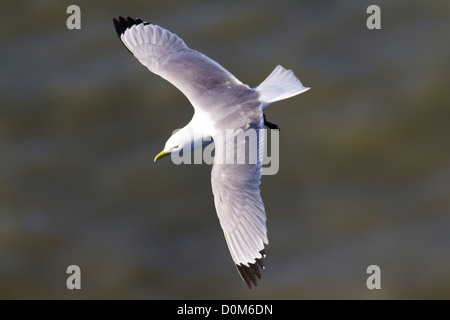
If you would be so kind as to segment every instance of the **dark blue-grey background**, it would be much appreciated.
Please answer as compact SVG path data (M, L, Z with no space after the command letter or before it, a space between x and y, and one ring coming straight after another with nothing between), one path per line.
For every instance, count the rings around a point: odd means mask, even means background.
M448 40L450 7L446 1L376 1L381 8L382 30L369 31L366 27L368 1L75 1L12 1L1 5L0 32L0 298L68 298L221 299L410 298L450 298L450 121L449 84L450 48ZM210 165L174 166L168 158L156 164L152 161L174 129L184 126L190 119L193 111L185 97L169 83L149 72L119 42L111 20L118 15L138 17L171 30L183 38L187 45L210 56L250 86L258 86L278 63L292 70L311 91L271 106L266 112L269 120L281 126L280 170L277 175L263 177L261 188L267 211L269 242L266 269L257 289L247 290L233 266L216 216L210 184ZM82 270L82 290L76 292L66 289L66 267L76 263ZM382 290L370 291L366 288L366 268L373 263L381 267ZM66 29L66 7L72 3L81 6L82 30Z

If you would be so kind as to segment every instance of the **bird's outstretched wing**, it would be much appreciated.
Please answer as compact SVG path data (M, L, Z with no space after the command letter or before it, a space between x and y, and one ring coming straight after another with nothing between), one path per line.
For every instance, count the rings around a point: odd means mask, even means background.
M254 122L246 130L238 131L242 138L229 135L229 139L223 139L220 143L215 136L216 154L212 171L212 187L216 209L230 253L239 273L249 288L253 285L257 285L257 278L261 277L260 270L263 266L263 258L265 257L264 244L268 244L265 211L259 188L261 176L264 142L264 135L262 113L260 113L261 118L259 122ZM231 151L234 165L226 155ZM230 144L233 144L233 148L229 148ZM252 147L256 152L252 154Z
M248 86L244 85L235 77L218 63L199 52L191 49L187 47L183 40L176 35L156 25L150 24L139 19L127 18L120 17L113 20L118 35L125 46L141 63L154 73L159 75L173 84L189 99L194 108L201 107L207 105L204 99L211 99L212 96L216 96L216 100L221 98L217 91L222 91L226 88L231 89L236 86L243 86L248 90Z

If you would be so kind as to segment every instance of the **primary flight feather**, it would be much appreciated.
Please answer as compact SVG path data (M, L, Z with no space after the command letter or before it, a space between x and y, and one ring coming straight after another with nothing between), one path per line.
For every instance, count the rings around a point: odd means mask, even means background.
M215 143L216 153L211 174L211 180L217 214L232 258L241 277L249 288L257 284L257 278L261 278L260 268L264 268L265 244L268 244L265 211L259 188L263 161L264 139L264 124L270 128L277 127L264 119L263 110L271 103L297 95L307 90L290 70L277 66L265 81L253 89L243 83L219 64L201 53L187 47L183 40L169 31L138 19L120 17L113 20L118 35L125 46L139 61L151 71L172 83L188 98L194 108L194 115L191 121L168 139L163 151L155 157L155 161L172 153L193 150L193 139L206 140L212 137ZM254 133L255 144L254 160L247 156L252 153L250 141L237 138L240 133L251 137L249 133Z

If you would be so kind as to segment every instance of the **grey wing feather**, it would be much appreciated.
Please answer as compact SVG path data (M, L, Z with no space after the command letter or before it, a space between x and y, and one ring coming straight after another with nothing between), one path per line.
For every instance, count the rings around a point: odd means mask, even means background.
M259 188L261 176L263 151L264 147L264 130L258 130L263 128L262 112L260 112L260 122L252 123L242 132L247 133L250 129L257 134L257 159L253 163L250 158L249 143L245 139L235 140L234 154L238 153L234 160L239 159L239 154L246 154L244 164L225 163L226 157L226 144L234 143L227 139L221 143L215 140L216 148L215 162L212 171L212 187L217 214L232 258L242 278L251 289L251 284L256 285L256 277L260 278L259 267L263 267L264 249L264 244L268 244L265 211Z
M213 91L216 99L220 99L215 91L226 88L230 89L236 86L244 86L240 81L218 63L199 52L191 49L187 47L183 40L173 33L156 25L149 24L139 19L128 18L127 20L123 18L119 18L119 20L114 20L117 32L123 43L136 58L152 72L159 75L173 84L188 98L195 108L200 107L205 104L203 100L205 96L208 97L208 92Z

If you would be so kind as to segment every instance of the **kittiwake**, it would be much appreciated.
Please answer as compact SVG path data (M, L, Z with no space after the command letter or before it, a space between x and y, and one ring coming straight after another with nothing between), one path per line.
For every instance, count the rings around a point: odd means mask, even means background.
M163 150L155 157L155 161L170 154L193 149L193 139L213 138L216 150L211 176L212 188L216 210L231 256L241 277L249 288L257 285L257 278L261 278L260 268L264 269L265 244L268 244L265 209L260 193L260 184L263 160L264 140L264 124L273 129L278 127L266 121L263 111L266 107L274 102L292 97L309 89L303 86L291 70L287 70L279 65L273 71L258 87L252 88L244 84L219 64L198 51L189 48L180 37L167 30L139 19L119 17L113 20L118 35L125 46L139 61L151 71L175 85L188 99L194 108L194 115L191 121L168 139ZM236 160L236 155L250 153L250 143L235 143L236 134L228 134L230 130L241 133L254 132L256 136L256 157L252 163L249 156L244 156L244 161L224 161L222 160ZM226 150L233 154L225 156ZM233 148L226 149L231 144Z

